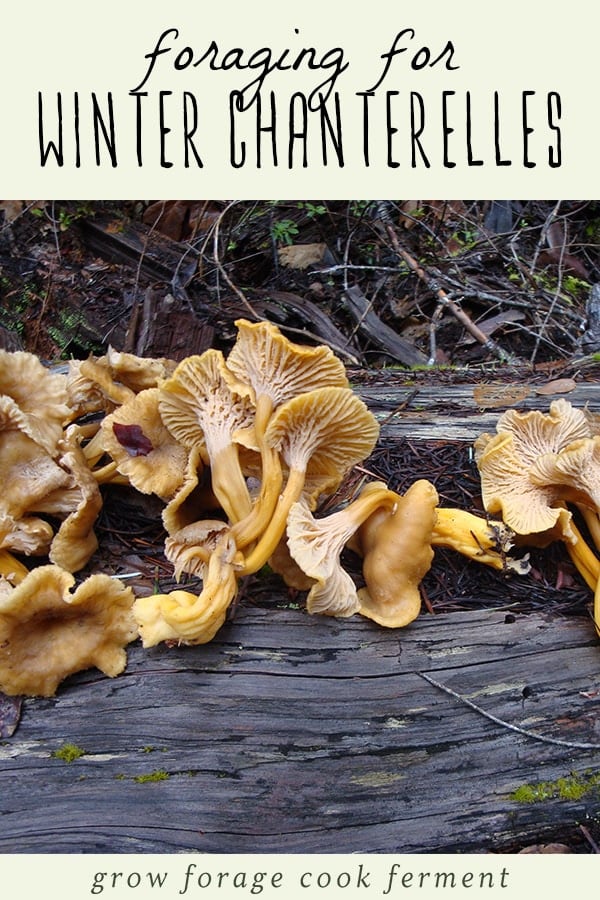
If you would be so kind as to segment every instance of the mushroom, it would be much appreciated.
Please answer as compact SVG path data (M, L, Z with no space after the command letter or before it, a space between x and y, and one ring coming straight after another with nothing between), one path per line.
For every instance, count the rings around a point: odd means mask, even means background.
M288 515L292 505L304 495L309 503L319 494L337 487L349 469L370 454L376 442L379 430L377 422L366 406L349 388L335 387L324 387L297 396L279 406L270 420L265 433L265 442L280 453L289 471L283 492L278 498L272 518L253 549L246 557L242 574L251 574L261 568L275 550L285 532Z
M175 439L163 423L158 407L160 393L158 388L149 388L140 392L105 418L101 427L103 448L113 459L119 472L127 478L133 487L145 494L153 493L165 500L171 499L183 483L189 451Z
M183 572L193 575L204 576L212 553L216 550L219 540L225 532L230 532L229 524L220 520L203 519L189 524L165 539L165 556L173 564L175 577L178 582Z
M565 399L552 402L548 415L534 409L524 413L510 409L498 419L496 435L483 434L474 442L475 455L481 478L482 497L486 510L493 514L500 513L503 520L518 534L531 534L553 528L559 522L567 529L570 516L560 504L563 498L563 491L554 484L539 484L531 478L532 468L538 459L548 453L559 453L574 441L589 437L589 425L584 412L574 409Z
M78 429L75 425L69 427L59 445L61 452L59 460L61 467L69 473L70 481L67 490L56 491L36 507L36 511L59 516L63 519L51 544L49 555L50 561L70 572L76 572L88 562L98 545L94 527L102 506L102 497L94 475L89 469L83 452L78 441Z
M481 517L462 509L438 507L432 538L432 547L440 546L449 548L477 562L503 571L512 570L520 574L527 574L530 570L528 554L516 559L508 554L515 544L515 534L504 522Z
M288 517L287 538L290 553L304 573L316 582L311 588L307 598L307 610L311 613L323 614L341 617L350 616L358 612L360 605L355 585L351 577L341 566L340 557L343 550L363 522L378 509L390 509L398 502L398 495L391 491L381 482L374 482L364 487L357 498L346 507L325 517L314 518L306 501L301 500L293 504Z
M62 435L63 424L68 421L70 410L67 404L66 378L63 374L52 373L44 367L36 356L25 351L8 352L0 349L0 430L17 429L27 435L48 453L52 455Z
M251 386L255 403L254 440L261 454L262 466L261 492L250 516L235 526L233 532L238 547L244 547L257 537L266 526L273 512L282 483L282 476L279 456L276 450L266 443L265 434L268 422L274 410L297 395L319 388L330 386L347 387L348 382L344 366L328 347L321 345L314 347L302 346L289 341L276 326L266 321L254 323L241 319L235 322L238 329L237 341L227 357L227 366L239 380Z
M6 590L5 584L0 595L0 690L9 695L27 695L52 696L63 679L76 672L95 667L111 678L122 672L126 664L126 645L137 638L137 629L131 610L134 599L133 592L117 580L102 574L91 575L71 593L75 578L54 564L33 569L13 590Z
M197 446L189 451L189 455L181 486L166 505L162 513L163 524L169 535L173 535L181 529L197 521L209 509L219 508L218 502L211 489L202 483L205 472L203 464L200 458L200 448Z
M227 611L237 592L237 573L239 558L236 546L228 533L224 532L217 540L216 547L211 553L204 570L203 589L198 596L186 590L175 590L168 594L158 594L136 599L133 612L139 627L139 631L144 647L151 647L163 641L174 641L194 645L210 642L226 620Z
M0 545L6 549L33 555L42 555L48 552L54 533L50 523L28 514L34 511L41 512L45 499L54 492L66 490L70 484L69 474L65 472L43 447L22 431L16 430L0 431L0 473L3 489L0 498Z
M173 360L166 358L140 357L134 354L116 350L109 346L106 356L108 367L115 379L136 393L158 386L174 373L177 363Z
M366 586L358 591L359 613L386 627L394 628L406 626L417 617L421 608L420 582L428 571L433 559L432 539L436 520L438 496L436 489L429 481L421 479L414 482L391 508L379 508L359 527L358 536L363 555L363 570Z
M210 348L200 356L189 356L179 364L172 377L165 382L160 389L159 408L163 421L173 436L188 449L199 446L204 462L210 466L212 488L226 514L232 522L238 522L250 513L251 501L240 463L238 444L234 438L234 432L250 428L254 417L254 407L251 399L249 386L238 383L226 367L222 352Z
M595 590L594 615L596 626L600 626L600 598L598 594L598 579L593 577L600 563L573 522L568 502L595 509L600 492L593 482L597 439L591 436L590 421L585 412L574 408L568 401L561 399L552 403L548 414L536 410L522 413L510 409L497 421L497 435L484 434L475 441L475 455L480 474L484 506L490 514L500 513L503 520L514 532L525 540L544 545L556 539L564 541L567 551L586 582Z

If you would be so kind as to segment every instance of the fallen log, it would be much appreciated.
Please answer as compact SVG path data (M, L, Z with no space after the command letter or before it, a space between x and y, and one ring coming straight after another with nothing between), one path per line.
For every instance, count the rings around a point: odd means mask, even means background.
M18 732L1 746L0 851L4 853L185 852L233 853L284 852L398 853L496 851L565 836L581 822L600 816L598 641L590 621L583 619L558 620L542 615L516 617L496 610L421 617L406 630L388 631L358 617L344 621L309 616L303 610L241 609L211 644L199 647L131 649L127 673L112 680L92 671L72 677L53 699L27 699Z

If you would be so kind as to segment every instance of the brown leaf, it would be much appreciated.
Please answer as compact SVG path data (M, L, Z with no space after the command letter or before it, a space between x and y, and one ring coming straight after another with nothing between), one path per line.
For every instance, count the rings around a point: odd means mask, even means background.
M305 269L312 265L322 264L327 250L327 245L323 243L308 243L306 244L296 244L280 248L278 252L279 260L282 265L295 269Z
M539 844L524 848L518 854L561 854L570 853L573 851L567 845L559 843L550 843L546 844Z
M139 425L133 424L130 425L118 423L113 423L113 431L117 439L130 456L136 457L148 455L154 448L151 442L145 435Z
M528 397L530 390L529 386L513 384L505 385L487 385L476 385L473 390L473 396L475 404L482 409L487 408L510 407L515 405Z
M8 696L0 693L0 738L10 738L14 733L19 723L21 714L22 697L18 696Z
M508 309L506 311L477 322L477 326L486 337L490 337L493 333L507 324L523 320L525 316L521 311ZM475 338L468 334L461 340L465 344L470 344L475 342Z
M533 388L535 394L542 395L548 395L568 393L576 389L577 385L575 381L571 378L564 378L551 381L542 386Z

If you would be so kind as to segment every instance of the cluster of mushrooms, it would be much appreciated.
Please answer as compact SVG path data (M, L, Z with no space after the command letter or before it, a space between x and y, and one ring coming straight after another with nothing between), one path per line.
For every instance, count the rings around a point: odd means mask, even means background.
M418 616L421 604L419 586L439 546L448 547L479 563L524 574L529 568L527 554L514 559L508 554L515 544L543 545L562 539L587 583L595 592L600 573L600 563L574 523L569 505L576 504L594 540L600 542L599 499L600 430L591 416L559 400L548 414L506 412L495 436L484 435L475 443L485 508L498 519L441 507L435 485L419 478L401 495L379 481L369 482L334 513L319 516L320 501L336 492L350 471L371 454L380 433L375 417L351 389L344 366L327 346L306 347L289 342L272 323L237 321L237 340L227 357L214 348L180 361L142 358L110 349L105 356L71 362L63 375L47 369L33 354L0 352L0 462L4 482L0 505L0 689L3 693L51 696L66 675L95 666L110 677L126 668L126 645L140 637L145 648L162 642L195 645L211 641L224 622L241 580L268 564L291 587L307 592L307 611L337 617L360 614L390 629L405 626ZM96 573L75 581L98 547L94 527L102 505L102 485L118 483L160 498L166 536L164 550L180 585L184 573L201 578L200 594L184 589L138 597L116 577ZM342 566L342 553L347 547L363 558L361 587Z

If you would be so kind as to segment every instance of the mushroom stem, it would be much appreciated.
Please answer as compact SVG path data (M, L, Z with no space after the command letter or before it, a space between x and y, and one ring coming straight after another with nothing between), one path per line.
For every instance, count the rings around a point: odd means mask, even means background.
M115 484L122 484L126 485L130 483L126 476L121 475L118 471L117 467L117 463L113 461L98 469L93 471L92 473L97 483L102 484L110 483Z
M273 448L261 447L262 473L261 489L249 515L235 523L232 529L232 535L239 549L243 549L253 543L266 528L274 513L283 483L283 477L279 455Z
M575 525L571 521L570 528L576 538L575 542L564 540L565 545L571 559L584 580L590 589L595 592L600 578L600 561L592 551Z
M589 507L582 504L577 504L577 507L590 533L596 549L600 550L600 521L597 511Z
M83 453L90 468L97 464L104 454L105 453L104 444L104 437L101 429L98 428L86 445L82 447Z
M461 509L438 507L436 520L433 531L432 545L448 547L477 562L501 570L506 569L506 552L511 543L510 537L512 533L503 522L493 522Z
M247 485L241 470L237 446L232 443L222 447L214 455L209 453L211 465L211 483L213 491L224 511L232 523L237 523L249 516L252 509L252 505Z
M265 439L265 433L268 422L273 410L273 401L268 395L262 394L257 397L254 427L256 441L261 457L262 476L260 493L253 506L249 515L235 524L232 530L232 535L238 548L242 549L253 543L266 528L273 515L283 483L283 477L279 452L268 445Z
M11 584L19 584L27 575L29 570L7 550L0 548L0 575L5 577Z
M289 512L293 504L300 499L305 481L305 469L300 470L291 468L287 483L282 494L280 495L271 520L257 543L246 558L240 572L241 577L257 572L268 560L274 552L285 532Z

